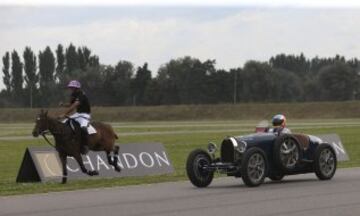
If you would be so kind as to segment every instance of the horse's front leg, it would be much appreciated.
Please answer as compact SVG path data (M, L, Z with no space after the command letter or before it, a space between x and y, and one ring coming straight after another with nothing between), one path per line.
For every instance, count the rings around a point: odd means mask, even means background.
M99 172L95 170L87 170L84 165L82 158L80 154L76 154L78 155L74 156L75 159L78 163L83 173L84 173L90 176L99 175Z
M62 180L62 184L66 184L67 180L67 156L64 154L60 154L60 158L62 165L62 169L63 175Z
M118 163L118 161L119 149L120 149L118 145L115 145L114 148L113 153L114 151L114 156L113 165L115 169L117 172L121 172L121 169Z

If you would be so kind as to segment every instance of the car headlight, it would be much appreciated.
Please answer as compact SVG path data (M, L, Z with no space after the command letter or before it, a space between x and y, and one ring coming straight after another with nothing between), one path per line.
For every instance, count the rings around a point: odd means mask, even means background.
M208 148L207 146L209 154L215 154L216 150L217 152L217 147L215 143L210 142L208 145Z
M237 141L234 137L230 137L230 139L233 144L235 150L240 153L244 153L246 149L247 145L248 144L244 141Z
M238 150L240 153L244 153L246 149L247 145L248 144L244 141L240 141L239 143L238 141Z

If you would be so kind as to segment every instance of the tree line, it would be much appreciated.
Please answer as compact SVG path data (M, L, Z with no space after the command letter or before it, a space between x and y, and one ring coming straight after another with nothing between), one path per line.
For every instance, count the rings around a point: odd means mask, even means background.
M279 54L264 62L249 60L243 66L226 70L216 68L216 61L211 59L204 61L189 56L173 59L160 66L155 76L149 69L147 62L137 68L129 61L121 60L115 65L105 65L100 63L99 58L87 46L77 47L71 44L67 47L59 44L54 53L49 46L36 55L30 47L26 47L21 57L17 51L6 52L2 58L3 66L3 82L5 87L0 94L0 107L41 107L56 106L61 101L69 97L65 87L68 81L74 79L80 80L93 105L102 106L201 104L260 102L292 102L315 101L334 101L355 100L360 98L360 91L359 60L355 58L349 59L339 55L329 58L321 58L317 57L309 59L302 54L296 55Z

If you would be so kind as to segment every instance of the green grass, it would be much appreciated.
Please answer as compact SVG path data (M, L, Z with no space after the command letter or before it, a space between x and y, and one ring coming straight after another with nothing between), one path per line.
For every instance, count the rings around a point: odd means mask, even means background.
M21 184L15 183L16 176L26 147L46 145L42 139L18 141L0 141L0 196L21 194L38 193L81 189L90 188L97 188L162 182L169 181L177 181L186 179L185 168L185 163L188 153L196 148L205 148L209 141L220 143L225 136L245 134L253 131L257 121L204 121L170 122L145 122L113 123L120 137L119 143L148 142L160 142L164 144L175 169L174 174L161 176L131 177L108 179L103 179L97 178L86 180L73 180L64 186L58 183L31 183ZM355 119L351 120L342 119L340 120L333 120L293 120L290 125L294 132L313 134L322 134L335 133L339 134L350 156L350 161L340 163L338 167L353 167L360 166L360 148L358 144L360 140L358 133L360 129L360 120ZM4 125L0 124L0 137L4 137L7 133L11 136L24 135L29 135L32 129L33 124L8 124ZM153 135L144 132L160 132ZM169 134L160 134L160 133L165 132ZM128 134L130 133L140 133L138 134Z
M276 113L285 113L289 118L296 119L301 119L326 118L330 119L337 118L360 118L360 101L349 101L347 102L318 102L296 103L240 103L235 105L231 104L201 105L148 106L132 107L94 107L92 111L94 119L102 121L118 122L131 121L152 121L205 120L249 120L269 118ZM40 109L18 108L0 108L0 122L8 122L12 123L19 122L33 122ZM58 108L52 108L49 112L53 115L58 115L64 111Z

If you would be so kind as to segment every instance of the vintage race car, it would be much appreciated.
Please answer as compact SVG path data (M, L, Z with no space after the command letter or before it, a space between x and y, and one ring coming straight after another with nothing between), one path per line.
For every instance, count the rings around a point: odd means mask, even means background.
M226 173L228 176L241 177L246 185L251 187L258 186L263 183L265 178L267 177L274 181L280 181L286 175L291 175L315 172L316 176L321 180L329 180L334 176L337 166L337 157L333 147L316 136L301 134L284 134L262 132L243 136L227 137L222 141L220 149L220 157L216 158L215 155L217 148L215 144L209 143L207 150L197 149L191 152L188 157L186 165L187 174L192 184L198 187L206 187L211 183L215 172Z

